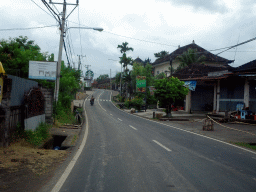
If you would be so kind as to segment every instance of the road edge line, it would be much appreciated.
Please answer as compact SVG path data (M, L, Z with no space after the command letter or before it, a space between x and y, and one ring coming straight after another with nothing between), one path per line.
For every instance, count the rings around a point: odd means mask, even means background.
M81 154L83 150L87 140L88 134L88 127L89 129L88 121L88 117L85 108L85 106L83 106L84 108L86 123L86 129L83 140L76 153L72 160L71 160L69 164L60 178L54 187L51 191L52 192L59 192L59 191L65 182L67 178L72 170L77 160Z

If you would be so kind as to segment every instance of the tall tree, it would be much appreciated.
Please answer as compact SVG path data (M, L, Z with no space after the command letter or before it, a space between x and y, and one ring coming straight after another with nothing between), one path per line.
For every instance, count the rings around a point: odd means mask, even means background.
M132 59L131 57L127 57L126 54L127 51L131 51L135 50L131 47L128 47L128 42L123 42L122 45L118 45L117 48L120 49L120 52L123 53L122 57L120 57L120 63L124 65L122 66L126 68L126 72L127 70L127 65L132 65Z
M20 77L27 78L28 78L29 60L38 61L48 61L46 60L52 61L54 58L54 54L48 55L47 51L46 53L42 53L39 51L41 51L40 47L31 40L28 40L28 37L18 36L20 37L14 38L9 38L9 40L5 40L5 39L0 40L0 59L5 69L8 74L16 75L20 74ZM16 72L19 71L19 73Z
M207 58L203 55L199 56L198 51L197 53L197 49L193 49L189 48L188 50L183 53L183 54L176 57L177 60L181 62L180 63L178 70L179 69L183 68L191 64L196 63L203 63L203 61Z
M163 51L156 53L154 53L154 55L157 59L161 59L168 55L170 53L168 52L163 50Z

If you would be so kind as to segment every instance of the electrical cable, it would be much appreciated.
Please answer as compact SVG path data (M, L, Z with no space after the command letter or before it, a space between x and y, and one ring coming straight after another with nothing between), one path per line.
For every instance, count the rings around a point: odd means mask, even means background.
M79 27L80 40L81 51L81 55L84 55L82 53L82 49L81 36L80 28ZM80 26L80 22L79 13L80 15L79 9L79 5L78 8L78 18L79 24Z
M69 30L67 31L69 33L67 34L69 38L69 40L71 43L72 50L74 55L75 55L74 46L73 46L73 42L72 42L72 35L71 35L71 31ZM69 24L67 20L68 28L69 28ZM76 59L77 62L78 64L78 60ZM75 58L77 58L75 57Z
M38 7L50 16L52 17L54 17L42 8L36 3L33 1L35 0L31 0L32 2L38 6Z
M45 0L41 0L44 4L48 10L49 10L52 15L60 25L61 27L60 17L59 16L50 6Z
M5 29L0 29L0 31L5 31L18 30L24 30L37 29L42 28L55 27L59 25L51 25L49 26L36 27L24 28L19 28Z
M70 67L70 64L67 52L65 42L64 38L63 40L64 48L66 55L69 67Z

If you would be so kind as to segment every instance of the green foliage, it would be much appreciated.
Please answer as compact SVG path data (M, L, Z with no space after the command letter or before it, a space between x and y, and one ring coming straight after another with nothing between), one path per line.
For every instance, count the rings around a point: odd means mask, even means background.
M18 36L20 37L14 38L9 38L9 40L2 39L0 42L1 46L0 47L0 60L2 63L5 69L8 74L17 75L18 70L21 78L28 78L29 60L38 61L50 61L54 60L54 54L48 55L47 51L46 53L41 53L40 51L40 47L31 40L28 40L28 37Z
M126 54L127 51L133 51L134 49L130 47L128 47L128 42L123 42L122 45L118 45L117 48L120 49L120 52L123 53L122 57L120 57L120 64L123 64L123 67L125 67L127 71L127 64L128 65L132 65L132 59L131 57L127 57Z
M231 143L237 145L248 148L255 150L256 150L256 146L255 145L251 145L247 143L239 142L234 142L236 143Z
M125 98L119 94L116 96L119 102L124 102L125 100Z
M108 77L109 79L109 75L107 74L103 74L105 75L101 75L95 80L98 82L100 82L107 79Z
M44 141L50 137L50 133L49 131L51 126L45 123L40 123L40 124L35 130L35 131L30 130L26 130L25 133L25 140L36 147L42 145Z
M191 64L196 63L203 63L203 61L207 58L203 55L199 56L198 52L197 54L197 49L193 49L189 48L188 50L181 55L180 55L175 58L180 61L180 64L178 68L176 69L179 70Z
M124 104L126 108L130 108L133 107L139 111L140 111L141 107L144 103L143 99L137 96L134 96L136 97L130 100L130 99L125 100L125 103Z
M158 76L157 74L155 78L157 79L161 79L166 78L166 74L163 72L159 73Z
M135 107L135 110L136 108L139 112L141 108L141 107L144 103L143 99L137 96L135 96L130 102L133 107Z
M154 55L157 59L161 59L168 55L170 53L166 51L160 51L162 52L154 53Z
M162 105L166 106L167 111L167 115L170 112L171 106L175 101L182 100L188 93L188 89L183 86L184 84L185 83L179 80L179 79L174 77L170 77L170 78L159 79L155 81L155 89L156 89L155 93L155 97L160 101L160 105ZM169 111L168 109L167 105L168 107L169 105Z

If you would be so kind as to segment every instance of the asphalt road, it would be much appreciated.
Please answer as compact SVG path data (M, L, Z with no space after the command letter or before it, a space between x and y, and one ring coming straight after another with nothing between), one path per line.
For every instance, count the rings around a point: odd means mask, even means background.
M96 90L93 95L96 99L94 105L90 107L89 100L85 102L89 126L89 132L85 147L76 162L72 170L62 186L60 191L76 192L85 191L109 191L113 192L118 191L193 191L236 191L243 192L256 191L256 153L250 152L219 141L185 131L181 127L173 126L173 127L128 114L118 109L110 102L111 92L104 90Z

